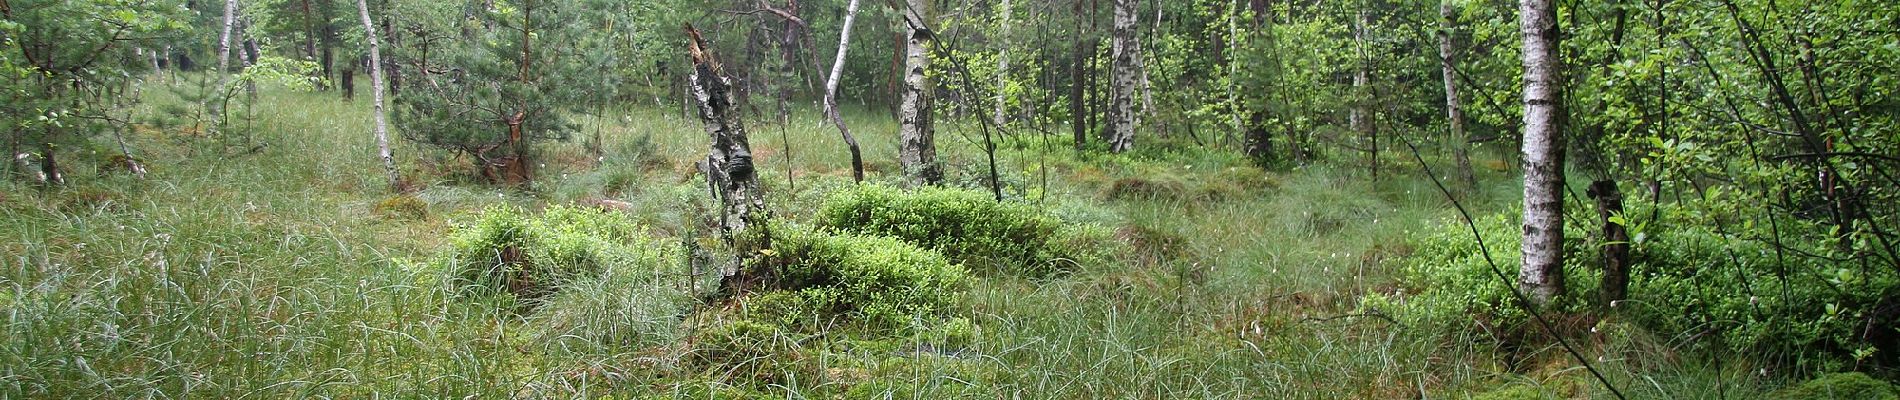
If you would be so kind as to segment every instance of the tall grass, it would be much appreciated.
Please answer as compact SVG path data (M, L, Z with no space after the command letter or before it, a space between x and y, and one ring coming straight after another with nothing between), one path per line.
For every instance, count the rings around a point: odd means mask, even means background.
M544 145L539 180L527 189L503 189L466 183L470 166L399 141L398 152L428 212L420 219L390 219L373 211L388 194L374 162L365 101L343 102L331 94L263 90L246 146L171 126L147 126L128 137L153 170L147 179L81 174L70 187L47 189L0 183L0 287L0 398L585 397L619 392L677 398L746 387L728 374L697 370L683 361L698 317L719 312L717 303L691 310L624 308L682 284L610 279L569 289L550 313L526 314L452 295L428 266L452 223L490 204L546 205L609 199L631 203L631 214L665 240L691 241L705 226L692 212L707 200L689 175L706 148L703 129L674 110L635 109L581 117L577 141ZM1569 397L1600 396L1560 364L1544 369L1511 368L1492 350L1415 331L1356 309L1358 296L1390 290L1410 233L1445 223L1450 215L1427 181L1395 171L1381 182L1367 182L1355 165L1325 163L1291 172L1262 172L1224 149L1156 151L1124 156L1078 153L1025 132L1004 139L998 159L1010 195L1071 219L1116 225L1123 243L1156 257L1080 268L1068 275L1042 279L995 277L977 281L959 308L981 331L966 351L936 355L916 350L918 338L863 339L816 335L803 345L821 373L752 389L769 397L886 396L897 398L1386 398L1457 397L1506 385L1529 385L1546 394ZM753 117L751 140L776 217L807 220L827 192L850 185L848 156L834 130L813 110L799 110L782 126ZM1712 366L1687 356L1673 364L1604 362L1629 392L1662 399L1698 395L1742 378L1746 365ZM894 122L884 114L847 113L864 146L872 180L896 182ZM938 141L954 183L984 185L987 171L974 129L946 121ZM179 99L151 82L143 114L179 109ZM1502 176L1487 176L1482 205L1506 204L1513 187ZM654 340L613 340L621 329L640 329ZM581 144L596 132L602 140L596 151Z

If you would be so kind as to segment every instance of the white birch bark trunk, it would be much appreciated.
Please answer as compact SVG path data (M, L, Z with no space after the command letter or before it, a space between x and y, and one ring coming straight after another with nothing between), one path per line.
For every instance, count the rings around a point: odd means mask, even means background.
M1239 77L1236 53L1237 44L1239 40L1238 21L1240 17L1239 10L1239 0L1231 0L1228 18L1228 34L1224 51L1228 68L1229 83L1227 89L1227 100L1229 108L1231 130L1227 137L1232 138L1243 133L1241 116L1243 108L1240 104L1238 98Z
M726 75L722 67L706 47L703 38L689 26L688 32L690 39L688 51L693 70L689 80L690 91L699 111L699 115L712 142L708 156L699 166L706 175L713 195L721 202L722 210L720 223L723 235L728 242L744 248L761 243L738 243L746 230L752 227L764 227L766 214L764 201L755 171L755 165L742 119L739 112L731 77Z
M235 14L237 6L237 0L226 0L222 22L222 29L219 42L218 53L218 61L219 73L224 73L228 72L230 52L231 48L231 39L235 21Z
M1352 82L1353 93L1351 106L1349 110L1349 129L1366 139L1370 176L1376 180L1378 171L1377 158L1378 147L1375 134L1368 121L1367 105L1371 100L1366 88L1369 81L1370 58L1365 37L1368 21L1367 11L1363 9L1357 11L1352 33L1358 56Z
M1007 94L1009 62L1008 57L1010 28L1012 24L1012 0L1002 0L1000 4L1002 13L1000 27L997 68L995 77L996 81L994 112L993 119L996 126L1004 126L1007 122Z
M1559 39L1555 24L1555 9L1551 0L1521 0L1520 5L1520 28L1523 39L1522 63L1524 68L1524 124L1522 155L1525 166L1524 180L1522 257L1519 284L1536 304L1545 305L1564 294L1562 243L1563 233L1562 195L1564 189L1562 132L1564 112L1561 106L1562 62L1558 55Z
M844 67L853 24L859 8L859 0L851 0L848 4L840 36L838 49L825 86L825 96L823 101L824 111L829 119L836 125L847 145L851 155L854 178L856 182L863 182L863 163L858 142L848 129L837 108L836 94Z
M1450 138L1460 182L1467 189L1476 188L1476 181L1469 155L1469 140L1464 128L1462 104L1459 95L1455 68L1458 58L1457 50L1453 42L1452 29L1454 29L1456 14L1453 5L1448 1L1441 1L1440 8L1441 26L1439 32L1439 48L1441 59L1442 78L1444 83Z
M903 79L903 91L900 104L900 152L899 156L900 164L912 185L940 183L942 176L941 166L937 163L934 145L934 125L932 113L932 86L926 73L931 61L928 46L933 38L925 23L928 10L928 0L906 0L904 12L907 27Z
M384 92L384 81L380 53L379 41L368 9L367 0L357 0L359 12L365 30L366 38L369 49L370 74L372 86L374 133L378 148L378 155L383 165L391 190L400 190L400 176L393 159L393 155L388 139Z
M1111 102L1109 111L1111 129L1109 137L1110 151L1114 153L1124 152L1132 148L1132 141L1136 125L1133 109L1134 96L1139 84L1139 49L1135 34L1138 16L1137 0L1114 0L1113 42L1111 50L1112 62Z

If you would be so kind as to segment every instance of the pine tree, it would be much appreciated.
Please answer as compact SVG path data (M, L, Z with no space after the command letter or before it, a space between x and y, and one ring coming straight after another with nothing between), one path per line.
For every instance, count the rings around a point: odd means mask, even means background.
M397 98L395 122L407 139L473 157L481 177L495 183L519 183L534 179L533 144L543 140L564 140L579 128L568 120L568 115L600 99L589 94L595 83L609 83L608 69L587 54L599 48L581 45L595 20L606 17L597 3L544 0L497 1L467 22L462 16L467 12L457 4L411 4L405 9L424 37L444 40L413 40L396 54L402 64L415 66L421 83Z

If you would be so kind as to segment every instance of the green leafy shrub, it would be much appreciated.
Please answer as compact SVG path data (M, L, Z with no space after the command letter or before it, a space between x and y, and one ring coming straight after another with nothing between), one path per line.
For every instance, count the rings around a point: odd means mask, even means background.
M947 320L937 325L927 332L926 342L940 351L949 352L969 348L982 336L982 329L969 319L962 317L955 317Z
M747 317L775 323L780 326L807 331L819 331L837 322L845 322L839 320L841 300L837 288L811 287L795 290L773 290L751 295L742 300Z
M1631 298L1622 309L1653 329L1671 333L1716 332L1721 344L1732 350L1790 360L1806 369L1840 369L1852 362L1892 362L1900 348L1890 339L1900 334L1895 328L1900 309L1893 305L1900 300L1900 277L1885 269L1871 269L1814 258L1785 255L1778 256L1773 244L1733 238L1716 232L1709 226L1679 219L1685 216L1666 211L1660 227L1650 227L1633 249L1636 266L1630 285ZM1782 238L1782 245L1815 248L1802 245L1799 237Z
M608 268L636 268L647 272L678 264L676 258L667 254L677 251L644 237L637 224L622 214L590 209L559 206L549 208L537 219L512 206L489 206L474 223L454 227L450 240L450 249L443 259L452 286L462 294L493 294L506 293L522 299L540 299L577 278L599 279Z
M772 247L758 260L772 269L767 285L770 290L794 291L795 300L784 294L766 294L779 297L766 301L782 308L793 308L801 314L833 314L877 327L898 328L908 327L913 320L939 317L948 312L968 275L961 266L949 262L940 254L893 238L850 234L829 234L790 225L775 227Z
M1080 225L1066 225L1059 219L1023 204L996 202L987 194L970 190L928 187L908 192L887 186L865 185L835 193L822 206L818 216L820 226L847 232L894 237L941 253L951 261L988 273L1014 272L1032 276L1043 276L1079 261L1097 261L1101 256L1100 249L1090 248L1088 241L1105 237L1099 228Z
M1835 264L1824 259L1778 255L1772 244L1722 234L1695 213L1665 208L1657 220L1632 224L1632 260L1629 299L1615 303L1616 315L1665 337L1698 337L1697 345L1769 357L1770 362L1790 362L1804 369L1839 369L1851 362L1885 361L1896 349L1880 339L1894 333L1895 303L1900 281L1890 271ZM1410 324L1468 330L1476 326L1451 326L1475 322L1488 325L1484 331L1524 331L1528 315L1515 305L1508 289L1491 271L1466 226L1455 222L1417 236L1416 252L1405 260L1400 281L1411 284L1396 295L1374 294L1361 299L1361 308L1383 310ZM1579 233L1596 231L1578 218L1571 218L1565 245L1567 294L1550 312L1559 314L1586 312L1597 296L1601 278L1598 239ZM1493 259L1509 278L1515 279L1519 264L1519 227L1514 220L1502 214L1476 221ZM1784 237L1783 246L1803 246L1800 236ZM1782 221L1784 232L1795 223Z
M1525 333L1529 316L1510 293L1520 266L1520 226L1505 213L1475 220L1491 259L1508 280L1500 280L1466 226L1459 221L1448 221L1439 229L1415 234L1416 250L1413 255L1402 260L1399 282L1410 284L1394 296L1375 294L1361 299L1361 307L1385 312L1408 325L1443 330L1474 330L1504 334ZM1589 304L1574 299L1594 295L1601 273L1584 257L1566 257L1564 269L1568 294L1546 311L1557 313L1571 313L1585 310ZM1566 239L1565 254L1580 254L1579 241L1573 236ZM1463 325L1472 323L1485 326Z
M1830 400L1834 399L1879 400L1900 400L1900 389L1891 383L1878 380L1858 372L1849 372L1824 375L1795 386L1774 392L1771 397L1788 400Z

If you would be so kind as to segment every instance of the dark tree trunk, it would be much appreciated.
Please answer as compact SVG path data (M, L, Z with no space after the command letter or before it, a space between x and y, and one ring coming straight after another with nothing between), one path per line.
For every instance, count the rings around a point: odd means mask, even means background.
M902 79L904 75L903 66L906 56L906 50L908 41L903 31L894 32L894 46L892 63L888 76L888 82L886 96L888 107L888 111L893 118L898 118L900 114L900 101L901 93L900 89Z
M328 81L332 79L337 79L334 69L334 53L333 48L328 40L324 40L319 52L319 56L321 71L323 75L323 80ZM324 31L327 36L331 31L327 26ZM324 88L326 90L330 87L327 83Z
M1070 80L1069 96L1074 148L1079 151L1084 149L1087 141L1086 103L1085 72L1087 58L1085 54L1087 48L1082 32L1082 25L1078 17L1073 43L1073 55L1069 66ZM1077 15L1080 15L1081 2L1079 0L1075 9Z
M55 148L51 143L43 143L41 151L41 172L44 178L44 183L55 185L62 185L64 180L56 161Z
M1273 159L1273 150L1271 141L1272 133L1265 127L1264 113L1258 112L1250 112L1245 132L1245 153L1257 164L1264 167L1272 163Z
M400 68L400 62L392 62L383 64L382 71L385 76L389 96L393 97L398 95L401 90L403 80ZM400 37L397 31L391 28L392 24L386 12L381 22L380 28L385 36L388 43L391 47L398 48L401 46Z
M354 76L355 72L354 68L346 68L341 71L340 85L342 89L343 99L348 100L353 99L354 89Z
M1601 244L1603 271L1601 294L1603 306L1611 306L1614 302L1626 299L1629 276L1630 254L1630 238L1625 226L1612 220L1612 216L1620 216L1623 211L1623 196L1614 180L1599 180L1592 183L1586 193L1596 201L1599 219L1602 225Z

